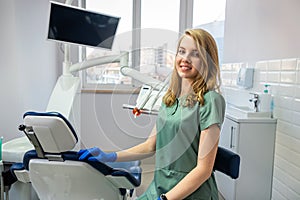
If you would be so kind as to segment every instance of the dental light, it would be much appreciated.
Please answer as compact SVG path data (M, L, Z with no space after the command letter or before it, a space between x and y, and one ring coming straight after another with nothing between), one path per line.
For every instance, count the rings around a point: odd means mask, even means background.
M48 32L47 39L58 42L63 42L64 48L63 72L57 81L57 82L49 100L46 111L55 111L59 112L69 119L73 117L74 113L81 113L78 111L71 111L80 105L79 100L77 97L80 92L79 88L81 83L80 78L72 73L80 71L84 69L102 64L120 62L123 66L128 64L128 53L124 52L116 55L106 56L83 61L72 65L70 57L71 48L70 47L71 44L111 49L118 24L120 18L83 9L79 7L71 6L73 0L66 0L64 4L50 1Z

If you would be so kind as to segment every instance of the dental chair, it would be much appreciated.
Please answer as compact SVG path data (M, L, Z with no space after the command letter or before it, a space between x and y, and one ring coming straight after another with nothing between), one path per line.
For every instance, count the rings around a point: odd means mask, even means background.
M134 188L140 185L141 181L141 174L140 161L111 163L104 163L96 161L79 161L77 152L72 151L78 140L76 133L69 122L60 114L56 112L43 113L31 112L26 112L23 117L25 123L18 128L25 133L36 149L26 152L23 159L23 163L16 163L10 169L10 183L15 181L30 182L41 200L84 200L101 200L113 200L130 199L133 193Z
M75 146L78 139L76 134L70 123L60 114L55 112L45 113L28 112L24 114L24 124L18 128L25 133L36 149L26 152L23 159L23 163L17 163L12 166L5 181L11 184L18 180L24 182L31 182L40 199L69 200L81 200L98 199L109 200L130 199L133 193L134 188L141 184L141 174L140 161L126 162L105 163L88 161L79 161L77 152L71 151ZM225 174L233 179L237 179L239 175L240 156L222 147L218 147L216 158L214 166L214 170Z

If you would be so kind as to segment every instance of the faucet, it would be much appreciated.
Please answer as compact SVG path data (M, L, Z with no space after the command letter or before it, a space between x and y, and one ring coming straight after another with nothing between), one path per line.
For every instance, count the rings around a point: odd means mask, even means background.
M259 112L259 104L260 100L259 99L259 95L255 93L249 93L253 95L253 98L249 99L249 101L254 103L254 110L255 112Z

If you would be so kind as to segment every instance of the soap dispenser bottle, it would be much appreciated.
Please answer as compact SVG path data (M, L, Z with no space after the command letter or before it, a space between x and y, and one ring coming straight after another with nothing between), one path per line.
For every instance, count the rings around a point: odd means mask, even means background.
M271 110L270 108L272 97L269 91L269 89L270 85L266 84L265 83L263 93L261 94L260 101L260 112L270 112Z

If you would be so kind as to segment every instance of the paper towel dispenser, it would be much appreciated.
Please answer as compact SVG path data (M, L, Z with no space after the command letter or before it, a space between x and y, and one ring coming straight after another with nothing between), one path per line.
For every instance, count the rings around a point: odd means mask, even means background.
M237 79L237 85L242 87L246 89L252 88L253 84L254 68L240 68Z

